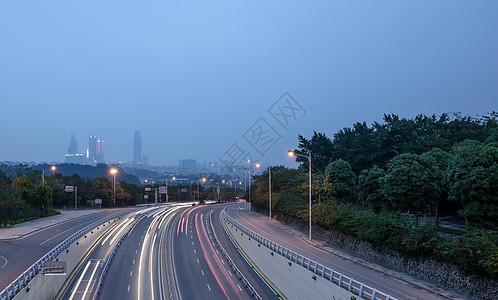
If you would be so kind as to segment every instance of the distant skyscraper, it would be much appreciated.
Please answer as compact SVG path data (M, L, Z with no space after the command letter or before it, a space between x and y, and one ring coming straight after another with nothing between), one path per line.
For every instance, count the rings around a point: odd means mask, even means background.
M77 142L75 138L75 134L73 133L72 132L67 153L65 156L65 162L68 163L83 164L85 163L84 154L78 153L78 147Z
M78 149L76 138L75 140L75 135L73 132L71 135L71 140L70 140L68 149L67 154L77 154L78 152L77 147Z
M97 142L97 148L96 161L99 162L104 162L104 140L100 139L98 139Z
M97 158L97 137L95 136L90 136L89 139L88 158L89 162L91 163L96 162Z
M140 164L142 161L142 149L141 132L139 131L135 131L134 135L133 152L133 163L136 164Z

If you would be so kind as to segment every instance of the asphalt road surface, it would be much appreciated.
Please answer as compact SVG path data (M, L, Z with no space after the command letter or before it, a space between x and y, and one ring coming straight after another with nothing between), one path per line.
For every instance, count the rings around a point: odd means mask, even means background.
M116 218L130 211L142 209L143 208L125 208L123 209L104 210L101 212L76 218L62 223L57 224L35 232L23 237L9 240L0 240L0 290L2 290L15 280L15 279L42 257L64 240L79 230L89 225L93 224L97 225L106 220Z

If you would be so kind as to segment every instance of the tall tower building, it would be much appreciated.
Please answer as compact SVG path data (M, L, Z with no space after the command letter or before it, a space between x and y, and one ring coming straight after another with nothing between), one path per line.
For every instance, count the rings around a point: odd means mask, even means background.
M100 139L98 139L97 142L97 148L96 161L99 162L104 162L104 140Z
M136 164L140 164L142 161L142 149L141 132L137 130L134 134L133 153L133 163Z
M77 154L78 152L77 148L78 148L76 139L75 138L75 134L73 133L71 134L71 138L70 140L68 149L67 154Z
M97 137L95 136L91 136L90 135L89 140L88 159L90 163L96 162L97 158Z

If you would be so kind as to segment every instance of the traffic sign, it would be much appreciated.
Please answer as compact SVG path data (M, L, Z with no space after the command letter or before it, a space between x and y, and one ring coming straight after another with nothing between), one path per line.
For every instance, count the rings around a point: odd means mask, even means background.
M165 186L159 186L159 193L162 194L167 194L167 187Z
M74 192L74 187L72 186L65 186L65 192Z

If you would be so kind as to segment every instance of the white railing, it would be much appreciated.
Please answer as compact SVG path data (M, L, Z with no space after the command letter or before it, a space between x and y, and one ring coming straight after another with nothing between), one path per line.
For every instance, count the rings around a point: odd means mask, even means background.
M237 229L244 233L255 240L260 244L281 255L293 262L309 270L318 276L322 277L347 290L365 299L376 300L396 300L396 298L375 289L318 263L310 259L276 243L254 232L236 221L227 214L225 210L223 210L222 217L224 221L229 223Z

